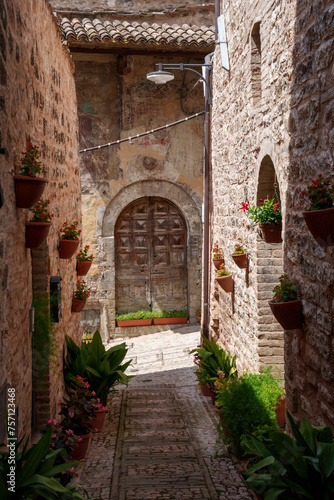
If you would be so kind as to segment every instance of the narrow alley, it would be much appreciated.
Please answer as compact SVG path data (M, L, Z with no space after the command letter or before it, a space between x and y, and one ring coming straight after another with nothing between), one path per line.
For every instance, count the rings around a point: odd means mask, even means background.
M78 482L86 488L92 498L99 496L104 500L200 500L204 499L221 500L247 500L253 497L244 485L239 464L235 464L228 456L222 441L218 441L218 418L210 398L203 396L199 390L194 372L193 355L189 355L189 351L198 345L200 336L199 327L185 326L159 333L126 339L129 350L127 358L134 361L128 373L135 376L126 387L119 386L109 406L109 413L103 430L94 436L86 461L82 464Z

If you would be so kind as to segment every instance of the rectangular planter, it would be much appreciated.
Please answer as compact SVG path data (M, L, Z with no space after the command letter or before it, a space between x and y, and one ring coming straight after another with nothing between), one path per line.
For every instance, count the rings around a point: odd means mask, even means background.
M188 317L179 317L177 318L153 318L153 324L155 325L159 325L178 324L182 324L187 323Z
M145 319L125 320L117 320L117 326L119 327L123 327L142 326L150 326L152 323L152 319L150 318L149 319Z

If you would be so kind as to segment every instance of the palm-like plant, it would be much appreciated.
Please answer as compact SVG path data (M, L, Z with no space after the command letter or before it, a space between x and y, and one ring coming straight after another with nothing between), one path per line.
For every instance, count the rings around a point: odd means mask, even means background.
M91 390L96 393L96 397L100 398L103 405L106 405L107 396L111 388L118 383L127 383L132 376L128 376L124 373L130 364L132 359L122 364L128 350L125 343L112 347L106 350L103 344L99 331L96 330L91 343L81 343L81 346L76 345L70 337L66 336L67 354L64 361L64 372L65 380L70 384L76 382L76 375L79 375L88 381Z

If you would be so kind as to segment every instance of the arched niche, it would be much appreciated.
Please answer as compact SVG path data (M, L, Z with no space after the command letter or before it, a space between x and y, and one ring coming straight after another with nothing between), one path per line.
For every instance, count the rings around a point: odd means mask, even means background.
M259 173L258 181L257 198L257 206L261 205L260 199L265 199L268 195L270 200L274 195L278 195L279 202L281 198L280 197L279 186L276 175L274 164L269 155L265 155L261 162ZM275 191L275 185L276 187L276 194Z

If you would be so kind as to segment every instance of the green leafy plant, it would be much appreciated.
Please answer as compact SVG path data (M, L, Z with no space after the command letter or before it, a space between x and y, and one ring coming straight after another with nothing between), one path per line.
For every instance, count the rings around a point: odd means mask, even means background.
M74 293L74 298L78 300L82 300L87 301L90 295L90 288L88 288L85 281L83 279L82 281L78 280L77 281L76 286L76 290Z
M275 411L276 405L278 401L284 392L277 381L272 375L268 369L267 371L257 374L245 374L238 379L234 378L229 381L228 384L222 384L218 390L216 396L216 405L223 417L224 425L229 433L229 440L239 455L241 452L241 436L246 433L251 433L256 427L267 425L274 429L278 428Z
M65 221L61 230L60 231L61 235L61 239L70 240L78 240L81 233L81 231L78 227L78 221L74 221L72 224L69 224Z
M56 458L62 451L62 449L54 450L50 450L50 443L53 427L32 447L28 449L28 439L21 452L19 450L22 440L14 444L10 452L4 451L0 451L0 496L1 500L11 500L32 499L37 495L48 500L59 500L67 498L73 498L79 500L84 500L84 498L77 490L77 486L69 488L60 484L59 476L67 469L73 466L78 462L74 461L58 465L55 465ZM9 480L14 470L15 476L15 486L14 490L10 488Z
M297 296L296 283L289 279L287 274L282 274L279 279L279 285L275 286L273 290L274 296L273 302L287 302L297 300Z
M45 169L41 167L41 163L39 160L39 154L38 149L40 148L36 145L33 146L31 142L27 145L27 151L21 153L24 155L19 166L15 165L14 166L17 171L19 175L34 177L41 173L41 174L45 175L46 173Z
M35 309L34 318L34 329L32 337L33 349L33 374L37 379L37 380L42 382L49 368L50 364L58 359L58 347L56 335L57 333L55 324L52 320L50 314L50 306L51 300L48 293L45 293L36 291L34 293L32 305ZM37 382L37 390L43 390L44 384L42 383L40 388Z
M302 191L301 194L303 196L307 196L311 202L311 210L319 210L323 209L332 208L334 204L332 196L334 192L334 184L330 180L325 178L322 174L319 174L316 179L311 181L311 183L306 190Z
M195 353L195 357L194 361L198 368L195 373L197 374L200 383L211 387L215 387L215 383L218 379L227 381L229 379L238 377L238 374L236 366L236 355L232 359L230 352L227 352L218 345L212 337L211 341L204 336L202 336L202 344L190 352Z
M201 317L201 309L197 309L199 310L196 310L196 316Z
M189 314L188 310L174 310L168 311L162 310L164 311L153 311L154 316L152 317L157 318L174 318L187 317L190 315Z
M106 350L103 344L99 331L96 330L91 343L81 343L80 348L70 337L66 336L67 353L64 362L64 372L65 380L70 384L76 381L76 376L79 375L88 381L91 390L95 392L96 396L100 399L102 404L106 405L107 396L111 389L118 383L127 383L132 376L128 376L124 373L132 361L130 360L122 364L128 350L125 343L112 347Z
M82 248L76 257L77 261L84 262L88 261L90 262L92 261L94 257L93 254L89 255L88 256L89 245L86 245L82 251Z
M279 201L276 201L274 196L270 201L269 196L264 200L260 199L259 201L262 202L262 206L249 206L249 201L244 202L240 208L249 214L249 218L254 221L255 225L278 225L282 224L282 215Z
M223 257L223 255L222 250L216 243L213 248L213 259L215 260L224 258Z
M227 276L231 274L231 273L225 270L225 265L223 262L220 266L220 267L217 273L219 277Z
M303 419L299 430L290 414L287 413L294 439L281 432L275 431L271 432L265 441L257 436L248 436L246 444L248 451L259 458L258 462L247 471L248 478L246 481L251 490L260 495L266 500L285 500L292 499L331 500L334 496L334 452L333 433L330 427L314 427L305 419ZM266 473L257 473L264 468Z
M153 311L149 311L139 310L141 311L132 312L121 314L119 314L115 315L115 319L119 321L126 321L140 319L149 319L155 317L157 317L155 312Z
M29 210L33 213L33 217L30 222L47 222L52 221L53 215L54 214L49 214L47 208L51 201L47 200L43 200L42 198L30 209Z
M235 244L235 248L233 253L236 254L242 254L247 253L247 248L242 246L242 242L241 238L238 238L239 243Z

